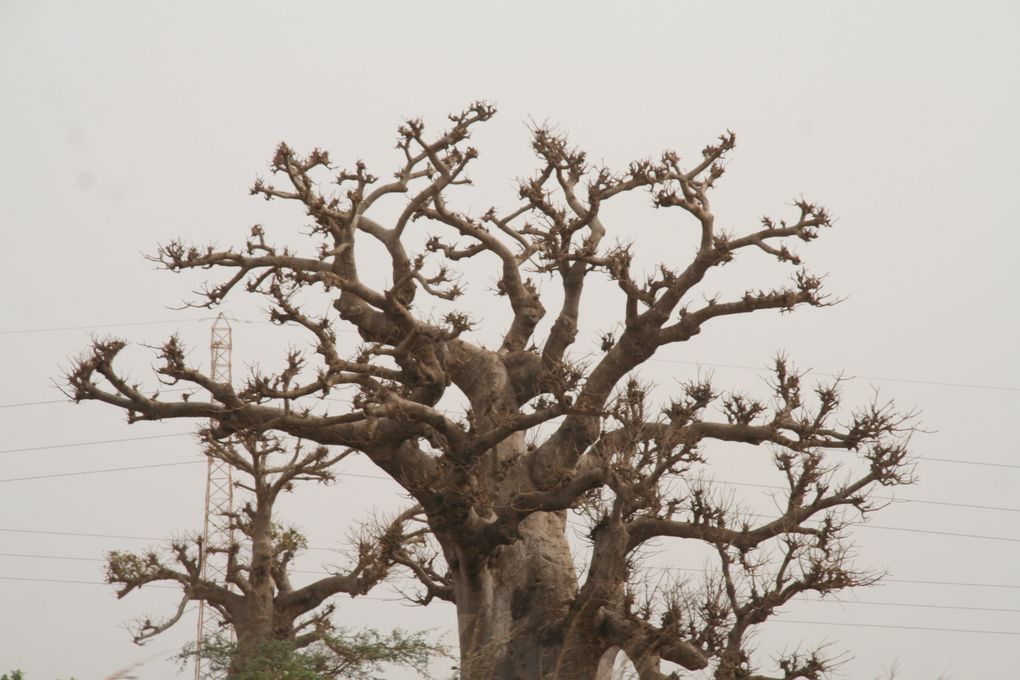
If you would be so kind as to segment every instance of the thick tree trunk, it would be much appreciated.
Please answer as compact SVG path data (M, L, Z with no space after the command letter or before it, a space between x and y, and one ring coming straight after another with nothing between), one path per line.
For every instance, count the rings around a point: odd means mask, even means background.
M286 664L288 656L293 650L294 632L292 623L288 621L274 621L271 614L268 619L264 618L248 626L235 624L236 642L227 673L226 680L231 680L241 677L262 677L279 664Z
M580 636L569 628L571 606L578 594L578 578L566 532L566 514L561 512L535 512L517 527L515 541L482 555L476 546L462 543L456 532L437 532L451 570L458 617L462 680L592 680L597 677L599 661L603 651L594 630ZM480 427L494 427L504 418L519 413L518 393L502 356L485 351L457 352L462 346L453 343L455 383L471 400L473 412L481 418ZM529 449L520 431L508 437L484 454L473 472L478 480L467 492L459 488L455 493L482 512L470 494L491 498L492 503L512 504L514 493L535 491L533 472L521 464Z
M577 636L566 634L562 627L577 591L577 578L565 531L565 517L558 513L535 513L520 526L520 541L500 548L481 565L461 560L454 569L463 680L591 680L596 677L600 654L564 654L563 641Z
M279 615L274 605L275 588L270 570L273 552L272 537L272 499L260 483L257 488L255 510L250 517L251 557L244 603L235 616L233 627L236 638L236 644L227 675L227 680L264 671L265 666L273 664L288 648L277 644L293 642L295 635L293 618Z
M232 680L243 677L249 677L257 672L264 671L266 663L271 660L266 658L269 651L266 645L273 642L272 634L263 626L258 626L250 628L235 626L236 639L226 676L226 680Z
M256 672L263 671L266 666L276 662L276 655L280 654L285 647L275 646L279 643L289 643L293 641L294 635L292 622L278 620L274 615L271 591L267 603L265 598L254 595L247 598L243 619L235 620L234 627L236 641L227 675L227 680L239 677L249 677Z

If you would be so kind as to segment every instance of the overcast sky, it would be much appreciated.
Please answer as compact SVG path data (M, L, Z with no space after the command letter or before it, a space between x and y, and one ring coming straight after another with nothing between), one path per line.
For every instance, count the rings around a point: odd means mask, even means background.
M761 214L785 217L798 196L823 203L838 217L835 228L799 251L844 302L834 308L716 322L693 342L665 353L645 374L664 390L700 371L713 371L717 385L763 393L760 368L783 348L803 367L858 376L852 395L867 400L874 390L921 411L929 433L914 438L920 481L896 497L984 507L897 502L856 532L860 564L890 570L886 584L843 597L872 604L798 603L757 637L762 654L826 640L851 654L845 676L870 679L898 661L901 680L998 677L1014 672L1020 629L1019 462L1013 425L1020 401L1016 194L1020 181L1019 5L1011 2L666 2L364 3L338 2L0 2L0 230L0 279L3 283L0 498L0 671L21 666L29 680L92 679L153 656L139 672L145 680L177 678L166 656L194 635L194 616L144 649L133 646L122 623L172 606L174 591L150 589L119 602L100 581L103 550L140 547L200 526L205 467L188 436L27 451L14 449L190 432L186 422L126 426L121 414L103 406L42 403L61 398L52 385L70 356L87 347L90 329L153 345L177 329L207 366L208 322L200 312L169 310L201 282L156 271L142 256L172 237L237 244L256 221L280 240L301 243L302 214L246 195L281 139L301 150L325 146L341 166L363 157L383 177L395 168L394 131L404 117L421 115L435 127L476 98L493 101L501 111L475 135L478 189L457 193L462 208L511 204L514 179L532 172L527 125L547 120L612 168L672 147L690 159L726 128L737 132L738 145L714 202L721 225L736 232L751 228ZM332 488L301 491L281 508L321 549L337 546L359 514L398 508L402 500L389 481L349 478ZM689 257L688 234L637 199L609 226L621 240L633 240L647 265ZM447 630L455 623L449 605L420 610L379 599L343 603L338 621ZM235 368L257 360L276 365L291 338L262 323L235 323ZM772 285L787 273L759 257L732 264L718 284L732 290ZM718 457L720 479L774 484L760 450ZM612 306L593 308L583 330L590 335L613 326ZM18 478L169 463L185 465L38 479ZM662 566L698 566L698 558L667 550L656 558ZM134 377L151 385L145 349L131 355ZM258 306L238 300L225 308L242 320L257 320ZM301 563L309 571L331 563L330 553L313 550ZM950 459L1001 466L945 463L927 459ZM364 460L348 471L373 473Z

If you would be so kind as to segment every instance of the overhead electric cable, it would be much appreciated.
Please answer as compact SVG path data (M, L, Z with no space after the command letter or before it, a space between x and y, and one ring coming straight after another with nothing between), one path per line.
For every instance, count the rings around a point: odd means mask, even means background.
M89 475L156 468L160 468L189 465L206 464L204 460L170 463L132 466L81 471L62 473L57 473L0 479L0 483L4 483L33 480Z
M895 583L917 585L932 585L966 587L975 587L997 589L1001 589L1020 590L1020 585L988 583L947 581L937 580L913 579L883 577L880 583ZM647 568L660 571L678 571L702 573L707 573L711 570L704 568L679 567L671 566L654 566Z
M1016 464L1009 464L975 461L971 461L955 459L921 457L920 460L925 461L948 463L966 465L994 467L1016 469L1020 469L1020 465Z
M99 581L91 581L81 580L25 577L0 576L0 580L35 582L56 583L82 584L99 585L112 585L105 582ZM174 588L174 586L170 586L158 584L146 584L147 587L164 588Z
M899 498L888 496L870 496L869 498L897 503L914 503L965 508L1010 512L1020 512L1020 508L961 503L908 498ZM716 479L711 482L717 484L774 490L788 491L788 488L776 485L759 484Z
M58 399L37 401L8 403L6 404L0 404L0 408L7 408L24 407L51 404L67 404L72 403L69 399L65 398L63 399Z
M20 577L4 576L0 575L0 580L32 582L99 585L108 586L116 585L101 581L91 581L81 580L28 577ZM378 601L396 601L396 598L386 598L374 596L360 595L356 599L362 599ZM159 584L153 583L146 583L145 587L150 588L173 589L178 589L180 586Z
M7 528L0 527L0 532L47 535L72 536L78 537L101 538L132 540L160 541L165 539L159 537L155 537L124 535L93 533L63 531L49 530L42 530Z
M997 589L1009 589L1020 590L1020 585L1003 584L972 582L965 582L934 580L914 579L903 579L885 577L881 578L883 583L896 583L922 585L931 585L986 588Z
M869 600L849 600L829 597L827 598L803 598L797 601L810 603L873 606L884 606L910 608L922 608L1004 613L1020 613L1020 609L948 605L942 604L918 603L888 602ZM70 561L107 562L104 558L58 555L19 553L0 553L0 557L61 560ZM326 570L307 570L293 569L290 573L317 576L326 576L332 573Z
M867 375L855 375L820 372L816 375L835 377L843 376L850 379L875 380L885 382L894 382L946 387L1015 392L1020 392L1020 387L1015 386L974 383ZM0 335L15 335L105 328L171 324L176 323L192 323L213 320L211 316L194 318L112 323L57 327L18 329L0 331ZM652 356L649 361L659 363L668 363L701 367L745 370L763 373L770 371L767 367L736 364L671 359ZM231 321L248 324L261 324L278 325L268 320L256 320L227 317ZM352 334L356 331L338 328L336 332Z
M144 440L187 436L194 433L175 433L122 438L48 445L0 450L0 454L16 453L52 449L70 448L84 446ZM919 460L952 463L966 465L997 467L1003 468L1020 469L1020 464L1010 464L939 458L923 457ZM935 501L924 501L916 499L903 499L902 502L919 502L943 505L952 505L951 503ZM1018 510L1007 508L995 508L974 505L968 507L982 507L986 509L998 509L1012 511ZM9 404L6 406L17 406L21 404ZM374 477L381 479L389 479L386 477Z
M63 404L74 405L75 403L69 398L58 399L23 402L17 402L4 404L0 404L0 409L5 408L25 407L32 406L52 404ZM183 392L193 388L168 388L160 387L147 390L139 390L142 391L148 391L164 393L174 393Z
M902 625L823 621L807 621L783 618L780 616L771 620L791 624L818 625L830 625L848 627L862 627L888 629L979 634L1006 635L1016 635L1020 636L1020 632L973 629L965 629ZM0 580L30 582L76 584L109 586L116 585L105 582L79 579L66 579L6 576L0 575ZM870 602L857 601L859 602L831 600L843 604L871 604L910 607L927 607L994 612L1016 612L1020 610L987 608L959 607L934 605ZM391 598L363 595L356 599L394 602L403 599L398 597ZM149 583L145 587L165 589L178 589L176 585ZM826 602L822 600L800 600L806 602ZM298 571L294 573L312 573L305 571ZM329 573L323 571L323 576Z
M916 585L930 585L1020 590L1020 585L993 583L967 582L883 577L881 583L898 583ZM113 534L107 534L63 531L0 528L0 532L97 538L106 538L126 540L160 541L166 539L156 537ZM650 569L665 571L681 571L701 573L706 573L713 571L703 567L697 568L689 567L657 566ZM336 548L328 548L309 546L309 550L332 551ZM89 558L66 558L70 559L91 559ZM58 556L38 556L58 558ZM29 555L17 555L29 557Z
M86 475L187 465L193 465L206 462L199 460L159 464L143 465L80 471L0 479L1 483ZM855 525L864 528L935 535L983 540L1020 543L1020 538L943 531L869 524ZM384 476L352 473L334 473L338 476L347 476L390 481L390 478Z
M849 600L830 597L828 598L804 598L797 601L822 604L860 605L937 609L1005 613L1020 613L1020 609L985 607L961 606L939 604L887 602L870 600Z
M81 330L91 330L99 328L104 328L170 324L179 323L190 323L209 320L210 317L202 318L161 320L130 322L124 322L57 327L35 328L6 330L0 331L0 335L16 335Z
M833 626L907 630L961 633L1016 636L1020 636L1020 631L1008 631L990 630L945 628L921 626L858 623L823 621L809 621L779 618L770 619L776 622L792 624L800 624L818 626L824 626L829 625Z
M1020 392L1020 387L932 380L862 375L843 373L812 372L811 375L818 375L832 377L843 377L849 380L873 380L885 382L895 382L935 386L993 390L1002 391ZM690 365L700 367L746 370L761 373L769 372L769 368L743 365L703 362L652 357L648 360L652 362Z
M5 454L44 450L67 448L116 443L136 441L168 438L188 436L195 433L190 432L185 433L173 433L101 440L46 445L8 449L0 450L0 454Z
M959 537L986 540L1008 542L1020 543L1020 538L972 534L957 532L951 532L936 530L919 529L868 524L861 524L860 527L884 530L926 534L954 537Z
M23 553L0 553L0 557L28 558L35 559L50 559L76 561L106 562L106 560L99 558L71 556L31 554Z

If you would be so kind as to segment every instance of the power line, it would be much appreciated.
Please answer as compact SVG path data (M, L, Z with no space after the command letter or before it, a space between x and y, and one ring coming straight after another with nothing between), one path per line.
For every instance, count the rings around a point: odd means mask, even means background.
M194 433L172 433L166 434L132 437L48 445L0 450L0 454L67 448L94 445L186 436ZM953 459L923 457L919 460L927 461L951 463L966 465L985 466L1015 469L1020 469L1020 465L975 461L968 461ZM968 507L1020 512L1020 509L962 504L937 501L928 501L917 499L896 499L887 498L883 500L894 500L898 502L909 502L926 503L940 505L956 505L960 507ZM27 402L23 404L9 404L0 406L0 408L27 405L35 403L57 403L62 400L55 400L51 402ZM376 477L382 479L389 479L385 477Z
M77 326L51 327L39 328L19 329L0 331L0 335L18 335L80 330L91 330L99 328L126 327L132 326L159 325L182 323L190 323L209 320L212 317L200 318L145 321L96 324Z
M837 378L844 377L850 379L873 380L885 382L895 382L946 387L981 389L1000 391L1020 392L1020 387L944 381L862 375L849 376L845 373L838 373L812 372L812 375L818 375ZM762 367L744 365L703 362L684 360L678 360L652 357L649 361L663 363L668 363L690 365L698 367L703 367L747 370L762 373L768 370Z
M106 328L172 324L177 323L192 323L211 320L213 316L181 319L112 323L75 326L19 329L0 331L0 335L16 335ZM1020 387L1015 386L933 380L865 375L854 375L852 379L872 380L957 388L978 389L1013 392L1020 392ZM701 367L747 370L762 373L769 370L765 367L734 364L670 359L666 358L652 357L649 362L677 364ZM229 320L250 325L255 323L276 325L269 321L245 319L230 316ZM820 372L816 375L834 377L842 377L846 374ZM338 332L355 333L351 329L337 329ZM35 403L16 404L19 405L35 405Z
M893 583L917 585L932 585L966 587L974 587L998 589L1020 590L1020 585L987 583L915 579L910 579L882 577L880 583ZM647 568L662 571L679 571L699 573L714 573L714 571L703 567L699 568L667 566L652 566Z
M164 541L166 537L160 537L114 534L45 530L20 529L0 527L0 532L42 535L67 536L94 538L103 538L125 540ZM969 582L883 577L882 583L897 583L917 585L930 585L1020 590L1020 585L995 583ZM668 566L648 567L664 571L681 571L703 573L708 573L707 568L697 568ZM308 550L332 552L344 546L339 546L332 548L309 546Z
M1020 542L1020 538L982 535L910 528L906 527L894 527L870 524L858 524L857 527L907 532L942 535L946 536L1010 542ZM336 476L349 476L372 479L385 480L392 480L387 476L338 472ZM988 509L998 509L1016 512L1017 510L1009 508L998 508L991 506L965 506L969 507L982 507ZM765 485L758 485L730 483L735 485L758 486L781 489L781 487L773 487ZM931 501L936 504L944 504L941 502ZM757 517L766 517L761 515ZM954 504L944 503L950 505Z
M974 534L962 532L952 532L937 530L920 529L907 527L897 527L882 525L878 525L867 523L854 524L855 528L873 529L925 534L944 536L948 537L965 538L984 540L1020 543L1020 538ZM746 516L759 518L769 521L773 521L780 518L754 513L746 513Z
M918 499L901 499L889 497L875 497L881 500L889 500L896 503L912 503L944 506L1007 512L1020 512L1020 508L1013 508L1001 506L995 506L949 502L945 501L937 501Z
M99 558L56 555L27 554L23 553L0 553L0 557L30 558L35 559L50 559L76 561L106 562L106 560Z
M975 629L961 629L902 625L880 624L855 623L824 621L809 621L780 618L771 619L780 623L811 625L816 626L827 626L858 627L887 629L942 632L1020 636L1020 632L1014 631L983 630Z
M805 597L798 600L807 603L822 605L854 605L878 607L899 607L911 609L923 609L954 610L964 612L987 612L1011 614L1020 614L1020 609L1013 609L994 607L967 607L952 605L934 605L922 603L889 603L885 601L869 599L841 599L837 597ZM101 558L88 558L65 555L42 555L23 553L0 553L0 558L19 558L43 560L61 560L77 562L107 562ZM324 570L294 569L290 573L314 576L326 576L331 573ZM709 572L708 568L696 571Z
M851 379L873 380L887 382L894 382L935 386L980 389L999 391L1020 392L1020 387L997 385L926 380L902 378L892 378L876 376L858 375L853 375ZM824 373L822 375L837 377L838 374Z
M1001 506L994 506L919 499L904 499L885 496L879 497L875 496L876 500L886 500L898 503L913 503L1008 512L1020 512L1020 508L1012 508ZM139 437L75 443L5 450L0 450L0 454L81 446L89 445L184 436L191 433L176 433L178 434L156 435ZM725 480L714 480L714 482L728 485L777 490L785 490L782 486L729 481ZM56 476L73 476L81 474L94 474L98 472L143 469L153 466L134 466L125 468L112 468L101 471L86 471L71 473L64 473ZM389 481L393 481L389 476L353 473L334 473L338 476L342 476ZM14 479L0 480L0 482L44 478L50 476L39 476Z
M1001 506L994 506L919 499L910 499L898 498L887 496L870 496L876 500L881 500L890 501L896 503L913 503L987 510L1010 512L1020 512L1020 508L1013 508ZM724 480L712 480L712 483L725 484L725 485L786 491L788 488L775 485L770 485L740 482L735 482Z
M49 474L0 479L0 483L78 476L147 469L206 463L206 460L195 460L169 463L129 466ZM355 473L333 473L340 476L392 481L392 478L384 476ZM64 446L73 446L73 444L68 444L55 447L40 447L30 450L39 450L49 448L60 448ZM131 439L111 440L112 441L131 441ZM168 436L184 436L182 435L164 435ZM91 443L107 443L105 442L87 442ZM141 437L137 439L145 439L148 437Z
M0 450L0 454L4 454L56 449L116 443L135 441L159 439L177 437L189 436L194 433L175 433L110 439L47 445L17 448Z
M861 524L860 527L884 530L937 535L951 537L957 537L1006 542L1020 543L1020 538L971 534L956 532L949 532L937 530L930 530L867 524Z
M394 481L391 477L387 476L358 473L336 472L335 475L340 476L361 478L370 479L389 481Z
M938 604L889 602L866 600L846 600L833 597L829 598L817 598L813 599L805 598L799 601L812 603L827 604L883 606L914 608L923 608L968 611L1007 613L1020 613L1020 609L984 607L959 606Z
M94 445L188 436L194 433L172 433L174 434L155 435L60 444L0 450L1 454L68 448ZM110 468L14 478L0 479L0 483L8 482L95 474L181 465L195 464L202 461L192 461ZM334 473L339 476L343 476L392 481L390 477L386 476L354 473Z
M72 536L78 537L101 538L132 540L160 541L165 540L163 537L155 537L123 535L62 531L46 530L37 530L6 528L0 527L0 532L47 535Z
M207 460L183 461L182 462L146 465L111 468L51 474L0 479L0 483L45 479L64 477L70 477L136 470L200 464L207 464Z
M132 437L48 445L0 450L0 454L56 449L144 440L187 436L193 433L172 433L167 434ZM897 499L883 496L882 500L891 500L897 502L911 502L974 508L1020 512L1020 509L992 506L988 506L916 499ZM982 466L989 466L1007 468L1020 469L1020 465L938 458L925 457L920 460ZM783 487L732 482L732 485L779 489ZM27 402L23 404L9 404L0 406L0 408L38 403L57 403L62 400L55 400L51 402ZM388 477L360 475L368 478L389 479Z
M56 583L81 584L100 585L104 585L108 586L112 584L100 581L92 581L80 580L26 577L0 576L0 580L35 582ZM145 584L150 587L163 588L173 588L173 586L168 586L157 584Z
M4 404L0 404L0 408L10 408L42 405L59 403L63 404L72 403L67 399L54 399L52 400L47 400L28 402L21 402Z
M995 630L948 628L921 626L858 623L823 621L810 621L780 618L771 619L775 622L798 625L853 627L934 632L941 632L990 635L1020 636L1020 632ZM11 581L95 585L108 586L113 585L100 581L95 581L25 577L0 576L0 580L7 580ZM398 598L386 598L366 595L358 597L361 599L392 602ZM153 588L176 589L176 586L156 584L147 584L147 587Z
M57 404L77 405L72 399L68 398L58 399L20 402L13 402L4 404L0 404L0 409L6 408L29 407L33 406ZM176 393L194 390L201 390L205 389L196 385L192 387L178 388L165 388L161 386L145 389L139 388L140 392ZM332 386L331 390L338 391L344 389L354 388L358 386L351 384L340 384ZM349 400L345 400L330 398L326 398L326 400L351 404ZM86 402L95 400L82 400Z
M1020 465L1014 464L1007 464L987 462L969 461L954 459L923 457L919 460L967 465L983 466L1016 469L1020 469Z
M1020 590L1020 585L982 583L974 582L963 582L932 580L910 579L900 579L884 577L880 580L884 583L899 583L908 584L931 585L953 586L964 587L974 587L998 589L1009 589Z
M32 582L97 585L108 586L117 585L101 581L92 581L82 580L29 577L20 577L4 576L0 575L0 580ZM375 596L360 595L356 598L378 601L384 601L391 602L396 600L393 598L387 598ZM148 583L143 587L150 588L173 589L178 589L178 586Z
M81 442L4 450L0 450L0 454L37 450L51 449L146 439L153 439L165 437L182 436L188 433L156 435L145 437L123 438L90 442ZM1009 464L979 461L972 461L925 456L919 460L966 465L993 467L1012 469L1020 469L1020 464ZM7 408L59 403L72 403L68 401L59 399L28 402L21 402L2 404L0 408ZM944 505L954 505L946 502L912 500L907 502L914 502ZM751 368L731 365L715 364L701 364L708 366L718 366L734 368ZM160 391L167 392L182 392L191 388L173 388ZM982 507L982 509L999 509L1011 511L1020 511L1016 509L996 508L977 506L960 506L964 507ZM448 415L458 415L453 411L438 409ZM326 400L346 403L345 400L327 398ZM677 363L697 363L695 362L673 362ZM254 322L235 319L247 323ZM1009 388L1019 391L1020 388Z
M4 404L0 404L0 409L55 404L75 404L70 398L59 399L45 400L26 402L17 402ZM161 393L174 393L183 392L193 388L164 388L160 387L150 391L157 391Z
M0 479L1 483L98 474L187 465L194 465L207 462L197 460L172 463L132 466L40 475ZM951 532L943 531L869 524L860 524L859 527L863 528L925 534L961 538L1020 543L1020 538L973 534L962 532ZM390 481L390 477L353 473L334 473L338 476L346 476Z

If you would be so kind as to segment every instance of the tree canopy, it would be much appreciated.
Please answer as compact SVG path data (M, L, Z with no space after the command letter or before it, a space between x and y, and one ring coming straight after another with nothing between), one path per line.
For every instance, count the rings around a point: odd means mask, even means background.
M435 134L416 118L399 127L396 172L383 181L360 162L340 171L320 148L303 155L281 143L271 162L272 179L257 179L251 194L297 206L311 220L305 249L275 243L268 228L257 224L237 249L169 241L152 258L171 272L208 271L215 277L191 304L213 308L240 294L266 299L272 322L304 329L314 352L291 349L277 371L255 367L240 385L219 383L193 364L177 337L162 345L157 373L162 382L194 388L178 400L145 393L116 368L124 340L97 340L66 377L73 399L102 401L124 410L130 420L209 419L207 442L284 437L316 444L324 471L349 452L366 457L408 492L429 531L425 541L399 541L388 559L418 581L421 604L437 598L456 603L463 678L588 680L605 673L610 660L622 651L645 680L712 667L716 679L763 678L748 648L749 633L801 592L826 593L875 582L878 573L853 567L847 527L880 506L871 491L912 481L907 443L914 419L885 401L844 409L839 378L811 385L782 354L775 360L769 396L719 390L705 377L686 382L669 398L658 400L638 373L661 349L699 337L718 318L832 303L791 245L814 240L833 223L826 209L800 198L788 219L763 218L758 225L733 231L719 227L710 200L737 140L729 131L689 161L671 150L616 171L593 163L563 135L544 125L531 130L538 171L518 182L513 207L473 211L455 207L479 152L468 143L473 130L493 118L494 106L476 102ZM767 449L784 490L771 517L750 514L699 474L715 441ZM636 271L633 245L606 207L638 192L695 237L692 257L662 252L663 263L648 272ZM712 571L696 582L647 583L640 567L642 548L659 539L708 546L717 557ZM726 294L713 288L709 275L753 250L792 268L789 285ZM505 324L495 309L459 307L476 266L495 273L494 292L509 309ZM821 653L781 657L774 678L820 678L832 665ZM578 565L565 523L572 512L585 515L590 553ZM585 319L615 309L615 328ZM328 398L343 386L356 392L344 406ZM282 594L290 585L269 570L270 589ZM611 281L614 296L591 292ZM593 357L579 341L598 343ZM338 332L354 330L356 344Z

